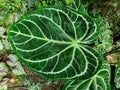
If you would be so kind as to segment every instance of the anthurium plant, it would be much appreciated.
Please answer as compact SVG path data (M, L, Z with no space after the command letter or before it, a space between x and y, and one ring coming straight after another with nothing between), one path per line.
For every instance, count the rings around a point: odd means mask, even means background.
M12 25L9 29L7 33L9 38L9 40L13 49L16 54L25 65L34 72L41 75L46 78L53 80L65 80L66 82L62 89L63 90L110 90L110 80L111 74L110 69L110 65L99 48L96 47L99 47L106 46L102 49L107 49L106 43L101 45L100 46L98 42L96 45L96 41L101 38L101 40L105 40L107 42L106 38L101 32L103 33L101 28L102 28L98 20L98 19L91 17L87 12L82 4L80 0L73 0L71 5L56 5L44 7L42 7L39 9L34 11L30 14L24 17ZM115 78L117 79L118 78L118 74ZM117 73L119 72L119 69L117 69ZM119 86L117 82L117 87L119 87L120 85ZM106 31L105 33L110 31Z

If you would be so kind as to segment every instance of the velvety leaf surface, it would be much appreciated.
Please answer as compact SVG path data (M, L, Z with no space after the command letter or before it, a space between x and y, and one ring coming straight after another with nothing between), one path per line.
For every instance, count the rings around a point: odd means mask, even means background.
M102 65L101 69L97 72L97 74L90 78L85 80L69 80L65 85L63 88L63 90L110 90L110 67L108 62L104 62Z
M93 41L97 38L98 34L99 30L98 32L97 26L94 20L90 16L77 12L72 9L66 7L60 6L55 7L57 6L53 7L42 8L34 12L28 16L20 20L12 26L9 28L8 33L9 39L15 52L28 67L32 70L48 78L53 79L70 79L80 77L78 78L85 79L92 76L93 75L98 71L100 66L103 59L101 54L97 50L90 46L88 45L93 43Z

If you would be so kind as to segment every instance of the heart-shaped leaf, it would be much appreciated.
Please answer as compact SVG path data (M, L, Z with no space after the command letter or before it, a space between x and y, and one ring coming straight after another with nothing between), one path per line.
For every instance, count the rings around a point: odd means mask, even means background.
M78 78L85 79L92 76L93 75L98 71L100 66L103 59L101 55L102 54L88 44L92 44L97 37L99 32L96 24L93 18L92 18L88 15L83 14L75 11L74 10L67 7L62 6L53 6L55 7L50 7L42 8L34 12L28 16L20 20L12 26L9 28L8 33L9 39L15 52L30 69L48 78L53 79L70 79L80 77Z
M97 74L90 78L85 80L70 80L67 82L63 88L63 90L110 90L110 67L109 63L105 61L105 63L104 61L101 68L97 73Z

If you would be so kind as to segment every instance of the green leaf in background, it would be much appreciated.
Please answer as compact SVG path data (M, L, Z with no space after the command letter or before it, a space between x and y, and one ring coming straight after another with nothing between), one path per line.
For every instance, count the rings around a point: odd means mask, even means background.
M6 50L11 50L11 46L8 40L8 37L5 37L5 38L1 40L1 41L3 45L3 49Z
M111 36L112 35L112 31L110 30L103 30L99 37L99 41L102 43L99 43L96 45L99 50L103 53L110 51L112 47L113 40Z
M115 80L114 80L116 88L120 88L120 63L119 63L116 68L115 73Z
M0 86L0 90L8 90L8 84L5 84Z
M25 75L26 74L21 64L18 60L18 58L15 54L12 54L8 55L8 60L5 62L11 67L13 67L12 73L15 75Z
M12 54L11 54L9 55L8 56L8 60L6 62L9 66L13 67L14 65L15 67L18 60L18 57L16 55Z
M38 83L32 83L32 86L30 83L30 87L29 85L28 90L42 90L42 84Z
M97 74L90 78L85 80L71 80L67 81L64 87L63 86L63 90L110 90L110 75L111 77L110 72L110 66L108 62L106 61L104 61L101 67L101 68L97 73Z
M0 62L0 76L4 76L8 74L8 69L7 65L3 62Z
M4 34L6 30L4 27L0 27L0 36Z
M7 83L9 80L9 78L3 78L0 82L0 86L7 84ZM0 90L1 90L1 89L0 88Z
M19 61L17 62L16 63L15 68L14 68L12 72L13 72L14 75L25 75L26 74L22 66Z
M9 39L13 48L15 52L28 67L35 72L40 74L50 79L67 79L78 78L85 79L90 77L94 75L99 69L103 60L103 58L100 52L94 48L88 45L93 43L94 41L98 36L98 28L96 23L93 18L92 18L88 15L83 14L75 11L67 7L61 6L52 6L54 7L50 7L42 8L34 12L28 16L20 20L12 26L9 28L8 33Z
M0 27L0 38L2 42L2 39L6 37L4 34L6 31L7 30L3 27ZM0 19L0 21L1 21L1 20Z

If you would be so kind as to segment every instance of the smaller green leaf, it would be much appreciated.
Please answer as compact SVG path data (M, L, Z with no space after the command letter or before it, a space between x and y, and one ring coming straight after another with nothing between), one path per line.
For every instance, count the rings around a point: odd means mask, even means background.
M26 89L31 90L42 90L42 85L44 84L39 83L31 82L31 80L26 78L25 79L23 83L26 87L27 86L29 87Z
M12 54L11 53L8 57L8 60L5 62L10 66L15 66L17 61L18 61L18 57L16 55Z
M23 83L26 87L27 84L27 86L31 84L30 80L26 78L25 78Z
M105 30L100 34L99 39L99 41L102 43L99 43L96 45L99 50L103 53L110 51L112 46L113 41L111 35L112 35L112 31L110 30Z
M31 83L33 84L29 86L28 89L29 90L42 90L42 84L38 83Z
M8 71L8 68L4 62L1 62L0 65L0 75L3 76L7 75Z
M110 90L110 66L108 62L106 61L104 61L102 65L100 70L99 70L97 74L92 77L85 80L71 80L67 81L64 87L63 86L63 90Z
M119 63L116 68L115 73L115 80L114 80L116 88L120 88L120 63Z
M13 72L14 75L25 75L26 74L24 70L19 61L16 63L16 65L12 72Z
M0 86L7 84L7 83L9 80L9 78L3 78L0 82ZM0 90L1 90L1 89L0 88Z
M0 35L3 35L5 32L6 31L4 27L0 27Z
M5 50L10 50L11 48L11 46L9 42L8 43L8 38L4 38L3 40L2 38L2 43Z

